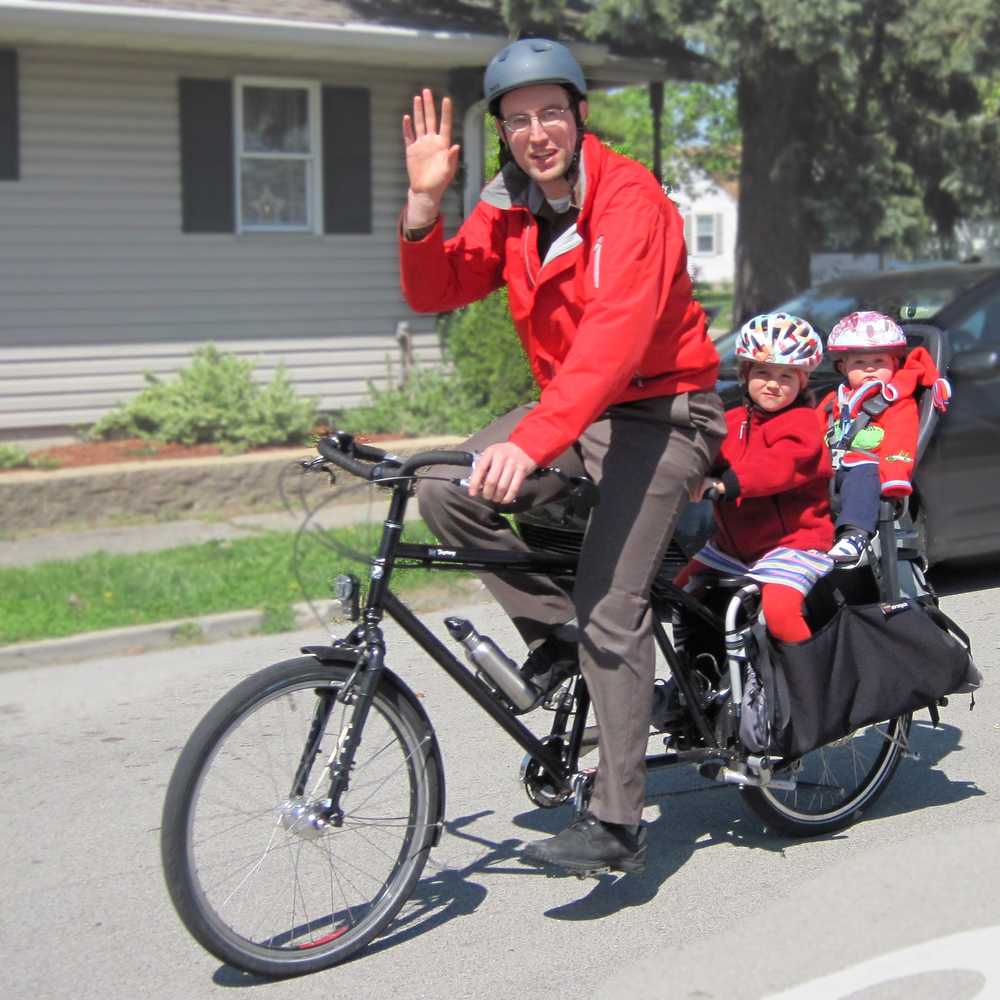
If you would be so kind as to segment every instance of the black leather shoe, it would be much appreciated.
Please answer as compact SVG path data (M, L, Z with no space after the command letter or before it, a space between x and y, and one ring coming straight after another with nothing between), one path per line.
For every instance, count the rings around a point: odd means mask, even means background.
M532 651L520 669L521 676L533 686L538 694L536 700L524 711L528 712L537 707L569 677L579 674L579 660L577 643L550 636Z
M559 866L580 877L598 874L609 871L640 873L645 869L646 860L645 827L640 826L637 834L630 833L625 827L615 824L604 823L591 814L586 813L557 836L530 843L524 848L523 856L531 860Z

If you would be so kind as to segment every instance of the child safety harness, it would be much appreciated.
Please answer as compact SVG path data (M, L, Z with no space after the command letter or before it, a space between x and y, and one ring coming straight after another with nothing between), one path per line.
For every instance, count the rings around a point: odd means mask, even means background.
M841 467L845 454L850 451L869 458L877 462L879 457L872 451L854 447L854 442L862 430L899 398L899 391L890 383L874 381L862 385L852 392L845 383L839 387L836 400L839 405L840 419L835 415L833 397L824 408L828 418L826 439L830 448L832 463L835 470ZM951 385L945 377L938 377L931 386L933 403L936 409L943 411L947 408L951 395Z
M833 397L827 404L825 410L828 417L828 427L826 439L830 449L832 463L835 470L840 469L846 452L854 451L877 462L879 457L870 450L853 448L853 444L858 435L876 417L882 414L898 397L898 392L891 384L875 381L864 384L852 392L847 385L840 385L837 394L840 416L839 421L836 415Z

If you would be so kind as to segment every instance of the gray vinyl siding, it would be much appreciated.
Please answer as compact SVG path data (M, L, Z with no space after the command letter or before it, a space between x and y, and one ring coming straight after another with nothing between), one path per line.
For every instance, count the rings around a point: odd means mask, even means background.
M397 323L409 322L418 361L431 364L439 356L433 317L415 316L400 294L395 230L406 187L400 121L416 87L444 83L410 71L282 62L78 48L20 46L21 179L0 186L0 431L89 423L142 388L144 367L165 376L184 363L193 347L209 341L259 361L258 375L268 378L281 358L304 395L319 395L322 408L333 409L358 401L369 378L384 386L388 360L398 372ZM239 74L298 78L371 89L373 126L373 233L364 235L182 234L177 81L179 77L231 78ZM447 205L453 221L458 208L457 194Z

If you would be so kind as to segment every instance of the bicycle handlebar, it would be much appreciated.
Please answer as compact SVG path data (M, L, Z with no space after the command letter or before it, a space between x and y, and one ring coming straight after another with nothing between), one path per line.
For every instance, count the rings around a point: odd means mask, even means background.
M410 477L420 468L437 465L464 467L473 467L476 456L468 452L444 450L422 452L405 459L371 446L357 443L352 433L337 430L317 442L317 449L324 459L358 478L371 482L385 481ZM570 494L570 499L584 513L597 506L600 498L598 486L587 478L568 477L557 469L540 469L531 475L556 474L563 480Z
M406 459L390 455L380 449L357 443L353 435L342 431L336 431L317 442L317 449L323 458L345 471L362 479L373 482L411 476L419 468L434 465L471 466L475 459L470 453L438 450L419 453Z

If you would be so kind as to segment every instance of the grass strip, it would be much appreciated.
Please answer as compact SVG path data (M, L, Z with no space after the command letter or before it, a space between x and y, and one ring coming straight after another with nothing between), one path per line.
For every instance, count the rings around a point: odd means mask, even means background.
M307 537L300 540L297 559L295 555L295 534L290 532L173 548L153 553L127 554L96 553L72 560L42 562L29 567L0 568L0 645L73 635L90 631L180 619L230 611L260 609L266 614L262 631L279 631L293 626L292 604L307 599L323 602L330 599L330 584L339 573L354 572L365 582L367 569ZM344 547L365 552L373 552L380 532L360 526L327 532ZM418 569L398 571L393 580L394 590L403 594L429 586L449 574ZM433 540L423 523L407 525L405 538L416 543Z

